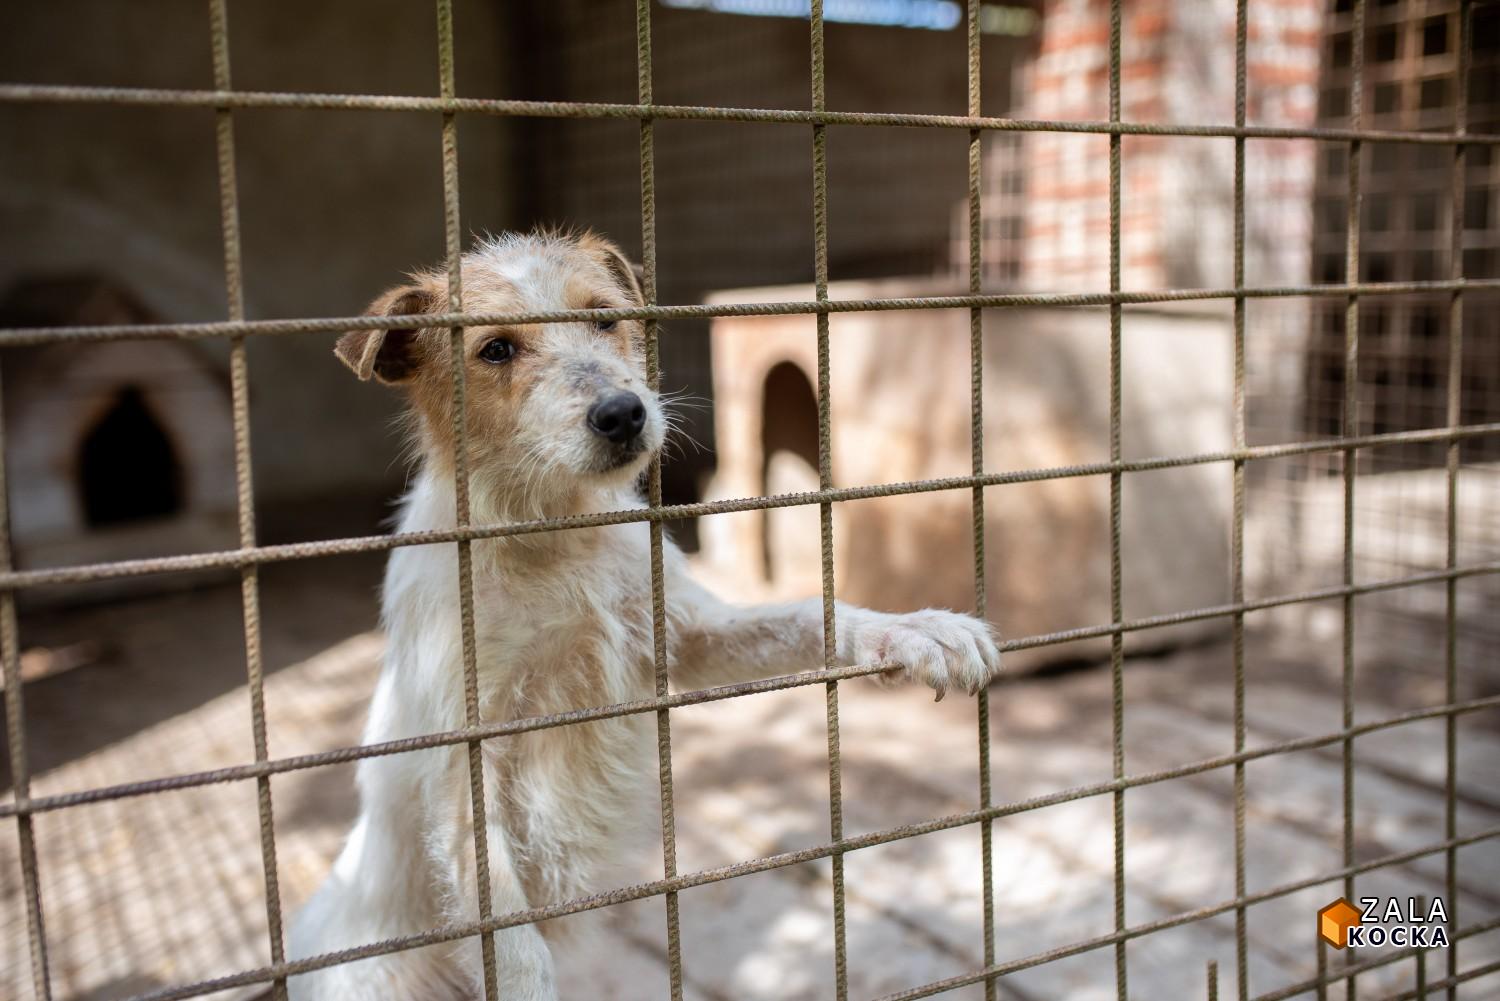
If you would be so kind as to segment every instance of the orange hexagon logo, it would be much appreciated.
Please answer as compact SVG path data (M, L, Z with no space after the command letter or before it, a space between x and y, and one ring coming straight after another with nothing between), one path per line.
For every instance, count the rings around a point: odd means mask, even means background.
M1347 946L1349 929L1360 925L1361 912L1342 897L1318 911L1318 933L1320 938L1336 948L1343 949Z

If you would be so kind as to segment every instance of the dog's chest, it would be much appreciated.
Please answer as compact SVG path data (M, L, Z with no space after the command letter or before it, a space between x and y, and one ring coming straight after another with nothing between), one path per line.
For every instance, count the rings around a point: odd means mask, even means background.
M476 622L480 656L483 717L493 720L532 718L647 698L652 692L649 580L643 580L638 590L596 563L577 579L562 571L518 588L514 579L476 582ZM506 830L530 898L554 901L577 895L616 843L615 832L632 815L638 776L650 746L648 717L635 715L533 730L484 745L492 818Z
M645 581L638 588L617 566L595 565L583 567L560 567L545 575L476 577L476 634L483 699L497 715L539 715L642 697L648 694L651 628Z

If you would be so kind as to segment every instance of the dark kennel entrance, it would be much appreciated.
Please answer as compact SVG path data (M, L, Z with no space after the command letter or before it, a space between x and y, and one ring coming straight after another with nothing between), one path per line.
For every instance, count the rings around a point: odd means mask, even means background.
M179 512L183 505L180 467L171 440L146 403L140 388L133 385L120 389L110 409L98 421L80 444L78 481L86 522L92 527L169 517Z

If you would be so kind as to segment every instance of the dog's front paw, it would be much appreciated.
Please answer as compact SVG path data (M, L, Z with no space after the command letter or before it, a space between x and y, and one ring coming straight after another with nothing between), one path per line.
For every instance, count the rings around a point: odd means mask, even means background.
M882 615L858 628L852 653L855 664L888 666L887 676L924 683L935 689L937 700L941 700L950 688L958 688L974 695L1000 671L1000 653L994 633L988 624L972 617L942 610L925 610L919 612L897 615Z

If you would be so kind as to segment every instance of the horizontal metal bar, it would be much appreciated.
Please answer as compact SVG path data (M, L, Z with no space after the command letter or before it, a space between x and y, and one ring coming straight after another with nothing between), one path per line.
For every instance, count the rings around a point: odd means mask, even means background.
M1114 472L1141 472L1225 462L1267 460L1298 455L1418 443L1456 441L1500 433L1500 422L1259 446L1213 452L1023 470L664 506L520 522L253 547L231 550L0 573L0 591L82 583L164 573L183 573L388 550L400 547L517 536L641 522L668 521L732 513L1110 474Z
M1324 985L1330 985L1371 970L1412 958L1421 950L1414 946L1387 952L1357 963L1353 963L1327 975L1306 980L1268 993L1255 996L1251 1001L1285 1001ZM1458 930L1450 938L1450 943L1482 934L1500 928L1500 917L1494 917ZM1447 985L1487 974L1500 968L1500 961L1465 973L1456 979L1451 978L1427 984L1427 990L1431 992ZM1407 1001L1418 996L1417 991L1407 991L1401 994L1387 997L1381 1001Z
M1018 650L1116 634L1177 625L1297 604L1368 594L1500 572L1500 560L1451 570L1443 569L1361 584L1337 585L1296 593L1152 616L1108 625L1101 625L1061 631L1000 643L1002 651Z
M1220 904L1127 929L1124 934L1110 934L966 974L880 997L875 1001L914 1001L971 985L993 976L1017 972L1153 933L1216 916L1235 908L1263 902L1377 868L1400 864L1458 846L1445 844L1385 857ZM1416 950L1402 950L1377 957L1320 980L1314 979L1274 993L1257 997L1253 1001L1280 1001L1313 989L1320 983L1332 983L1367 970L1409 958ZM1473 937L1500 927L1500 918L1494 918L1457 930L1451 940ZM1500 835L1500 829L1480 833L1476 841Z
M510 736L538 730L712 702L881 673L882 668L868 665L822 670L554 714L486 724L379 743L331 749L327 751L34 798L0 804L0 818L49 812L85 805L244 780L379 757ZM1270 746L1209 759L1172 769L1074 789L1003 807L1007 815L1135 785L1150 784L1282 753L1314 749L1345 739L1423 719L1455 716L1500 706L1500 695L1413 711L1325 735L1300 738ZM1150 628L1144 619L1119 626L1122 632ZM1152 623L1157 626L1183 621L1178 616L1164 616L1172 621ZM1291 603L1291 599L1281 598L1255 604ZM1075 630L1055 635L1073 637Z
M127 1001L177 1001L383 955L455 941L506 928L548 920L828 857L836 850L843 853L975 822L991 811L978 811L958 817L843 839L838 845L824 845L622 888L585 898L501 915L488 921L463 922L425 932L260 968L182 986L159 989L134 996ZM1500 836L1500 827L1493 827L1458 838L1392 855L1131 928L880 999L884 1001L900 1001L927 996L1215 916L1239 907L1260 903L1344 877L1399 864Z
M409 329L416 325L442 328L645 319L667 320L741 316L804 315L936 309L1094 307L1220 300L1363 296L1500 290L1500 278L1471 278L1413 282L1323 284L1230 288L1172 289L1141 291L1056 293L1028 293L788 301L729 304L667 305L626 308L487 313L454 313L280 319L252 321L14 328L0 329L0 349L61 342L76 343L141 339L204 339L239 335L266 336L305 333L334 333L354 329Z
M1451 987L1500 972L1500 961L1495 961L1426 984L1424 987L1407 989L1399 994L1385 997L1379 1001L1411 1001L1428 998L1433 991Z
M29 104L113 105L221 109L282 109L449 113L513 117L584 119L675 120L814 125L937 128L973 130L1264 139L1305 139L1335 142L1360 141L1450 145L1456 143L1487 145L1500 143L1500 135L1387 130L1027 119L997 117L678 105L548 101L302 92L271 92L68 86L14 83L0 85L0 103Z

